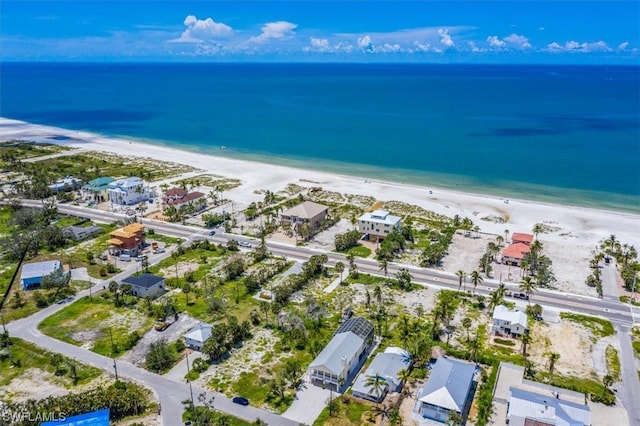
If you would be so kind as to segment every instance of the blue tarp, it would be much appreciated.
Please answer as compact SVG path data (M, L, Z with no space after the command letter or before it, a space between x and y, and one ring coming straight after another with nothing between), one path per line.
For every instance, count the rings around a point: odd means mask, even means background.
M42 423L41 426L109 426L109 408L79 415L68 417L64 420L60 419L60 421L50 421Z

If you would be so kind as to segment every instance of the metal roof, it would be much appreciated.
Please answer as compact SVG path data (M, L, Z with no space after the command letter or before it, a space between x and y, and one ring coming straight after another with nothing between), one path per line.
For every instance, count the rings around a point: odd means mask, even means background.
M352 392L356 392L374 397L376 400L380 397L375 390L366 386L367 377L377 375L381 377L386 381L390 388L395 389L399 385L401 381L398 377L398 372L403 369L408 369L410 363L409 358L405 355L394 353L386 352L377 354L365 372L361 373L356 380L352 388Z
M392 215L388 212L384 210L376 210L376 211L365 213L359 217L358 221L365 221L393 225L397 224L401 219L400 217Z
M373 336L374 327L372 323L362 317L355 317L349 319L341 324L339 328L335 332L336 335L340 333L348 332L352 332L363 340L367 340Z
M342 364L345 360L348 366L348 362L356 358L359 351L364 344L364 339L350 331L336 334L315 359L314 359L308 368L315 369L323 367L333 374L340 376L348 367Z
M523 328L528 329L527 316L524 312L516 310L514 311L510 311L509 308L503 305L499 305L495 307L493 314L493 319L496 320L506 321L512 324L520 324Z
M187 332L184 336L186 339L190 339L195 341L204 343L211 335L212 325L204 323L201 323L196 326Z
M123 283L134 285L140 287L149 288L163 281L165 278L148 273L144 273L138 276L130 276L122 280L122 284Z
M513 387L509 389L511 395L509 401L509 406L507 418L515 418L530 419L542 421L550 421L557 426L587 426L591 424L590 408L583 404L579 404L557 398L552 395L544 395Z
M475 365L447 358L439 358L432 369L430 376L419 397L419 401L452 410L462 412L475 374Z
M21 275L21 280L42 277L49 275L56 271L63 266L59 260L50 260L52 261L47 261L24 264L22 268Z

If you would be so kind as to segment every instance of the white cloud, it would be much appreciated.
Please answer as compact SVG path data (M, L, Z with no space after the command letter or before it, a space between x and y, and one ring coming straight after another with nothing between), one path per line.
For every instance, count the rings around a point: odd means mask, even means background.
M264 24L261 28L262 32L260 35L250 38L251 42L261 43L273 40L283 39L292 37L294 35L294 31L299 25L290 22L284 21L277 21Z
M567 41L565 44L565 49L569 50L580 49L581 44L575 41Z
M428 52L432 50L431 46L432 45L428 43L424 44L418 41L414 41L413 45L415 49L414 50L414 51L423 52Z
M323 39L311 37L310 39L311 47L312 47L316 50L321 51L325 51L329 50L329 42L327 39Z
M545 27L541 27L543 26L539 27L538 28L539 31L544 31L545 29Z
M470 52L477 53L484 51L478 47L474 41L469 41L468 43L469 49L472 51Z
M233 33L233 29L229 26L223 23L215 22L212 18L208 18L201 20L193 15L188 15L183 22L186 28L178 39L170 40L176 42L195 43L216 38L227 37Z
M547 50L554 52L561 52L563 49L563 47L559 44L557 42L553 42L547 45Z
M375 48L376 52L387 53L399 52L403 50L400 45L396 43L397 44L395 44L386 43L381 46Z
M440 29L438 30L438 34L440 37L440 43L446 47L448 48L453 47L454 47L455 44L448 32L448 29Z
M513 33L503 39L503 41L510 45L512 47L518 49L527 49L532 47L527 37Z
M629 45L629 42L624 42L620 44L619 44L617 48L619 49L617 50L626 50Z
M562 45L556 42L548 43L546 50L552 52L577 52L581 53L598 52L609 52L613 50L612 48L607 45L607 43L601 40L599 41L590 43L582 42L582 43L572 40L566 42ZM627 47L625 45L622 49L618 45L618 49L622 50Z
M503 47L506 43L498 38L497 36L488 36L486 40L492 48L499 48Z
M370 51L374 50L371 41L371 37L368 35L364 35L366 36L360 37L357 40L357 45L360 49Z
M324 39L312 37L310 37L310 45L302 47L303 52L330 52L334 53L339 52L349 53L353 51L354 47L350 44L341 42L331 45L328 39Z

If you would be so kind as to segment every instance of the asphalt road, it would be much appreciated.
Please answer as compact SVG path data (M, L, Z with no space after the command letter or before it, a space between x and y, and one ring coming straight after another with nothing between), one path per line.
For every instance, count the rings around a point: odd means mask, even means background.
M640 406L635 399L640 393L640 383L635 373L637 364L630 349L629 327L633 324L635 318L640 318L640 310L621 303L615 298L597 298L575 295L552 290L540 289L531 297L531 303L537 303L545 307L608 318L625 337L621 336L621 359L623 372L627 371L630 376L625 373L624 389L619 395L629 412L630 419L640 419ZM209 237L207 231L200 228L172 223L168 223L142 218L142 223L148 228L166 234L187 239L205 238L218 243L233 239L250 242L254 245L260 243L254 239L217 232L215 236ZM392 277L400 268L408 268L415 282L422 285L458 290L458 279L454 274L413 266L390 263L387 272ZM340 261L347 264L345 256L337 253L329 253L304 247L271 242L266 243L271 254L305 262L313 254L327 254L330 266ZM58 211L66 214L84 217L100 222L110 222L123 219L125 215L69 205L58 205ZM134 377L143 377L142 383L154 383L149 376L157 377L160 381L158 393L164 407L168 398L176 397L170 390L162 388L166 379L143 370L144 374L135 370L130 370ZM381 274L378 263L370 259L356 259L359 272ZM487 295L500 285L499 280L487 279L475 289L476 293ZM50 313L51 306L27 319L35 331L35 326ZM51 349L51 339L38 342L33 339L42 339L36 332L26 334L24 338ZM260 417L271 425L291 424L289 420L276 416L282 424L267 420L265 411ZM42 205L40 201L24 201L25 206L38 207ZM508 290L517 291L517 283L505 283ZM230 414L237 415L238 407L230 406ZM75 346L67 345L69 350L82 351ZM228 401L221 394L215 401ZM223 402L219 407L223 412L227 402ZM473 286L467 283L467 290L473 290ZM165 421L166 425L174 425L177 423L169 423ZM137 369L131 365L126 369ZM15 333L19 336L20 330ZM114 367L110 365L107 369Z

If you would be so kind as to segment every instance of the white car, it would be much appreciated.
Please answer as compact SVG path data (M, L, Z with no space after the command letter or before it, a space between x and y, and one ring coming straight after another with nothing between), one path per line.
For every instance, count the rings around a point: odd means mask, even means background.
M242 247L249 248L253 247L252 246L249 242L244 241L240 241L239 243L238 241L238 245Z

